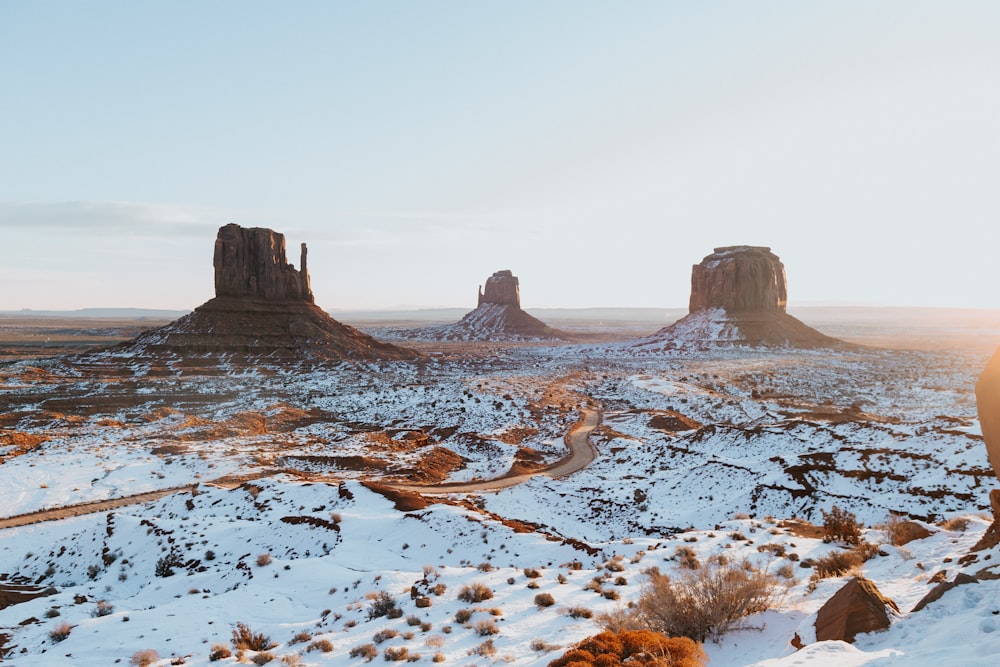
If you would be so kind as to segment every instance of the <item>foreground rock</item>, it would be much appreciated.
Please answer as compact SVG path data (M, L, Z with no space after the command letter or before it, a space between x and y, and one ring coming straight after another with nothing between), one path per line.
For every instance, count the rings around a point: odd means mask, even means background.
M768 247L745 246L719 247L692 268L692 283L688 315L637 344L638 348L651 351L678 349L705 349L737 346L810 348L847 347L846 343L824 335L786 313L787 282L783 265Z
M863 577L858 576L851 579L819 609L815 623L817 641L834 640L853 642L857 634L872 632L886 629L890 626L889 608L898 614L899 610L895 602L880 593L874 583Z
M214 263L216 296L187 315L163 327L142 334L134 340L110 349L109 354L162 357L201 358L270 359L276 361L394 360L417 358L417 353L376 339L334 319L314 304L306 262L307 246L302 243L300 270L287 262L284 236L269 229L246 228L231 224L220 228L215 245Z
M1000 481L1000 349L998 349L980 377L975 387L978 413L989 460L995 475Z
M424 340L515 342L573 340L572 335L552 328L520 308L519 280L509 269L495 272L478 290L478 308L466 314L458 323L396 332L399 337Z

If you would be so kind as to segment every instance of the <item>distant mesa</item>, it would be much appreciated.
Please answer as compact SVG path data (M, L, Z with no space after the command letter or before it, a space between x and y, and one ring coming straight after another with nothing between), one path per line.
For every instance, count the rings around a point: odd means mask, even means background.
M126 354L191 356L224 355L294 361L374 360L412 359L421 355L413 351L383 342L335 320L315 305L307 267L307 247L302 243L299 270L287 262L284 235L265 228L244 228L234 223L220 227L215 244L214 263L216 296L186 315L163 327L142 334L134 340L108 350Z
M407 330L396 332L400 337L421 340L506 342L572 340L572 335L553 328L521 309L520 300L519 280L509 269L494 272L486 281L485 286L479 286L477 308L464 316L458 323Z
M787 283L784 266L769 247L740 245L717 248L692 269L689 315L635 345L642 349L707 348L730 346L770 346L805 348L843 347L847 344L819 332L786 313Z

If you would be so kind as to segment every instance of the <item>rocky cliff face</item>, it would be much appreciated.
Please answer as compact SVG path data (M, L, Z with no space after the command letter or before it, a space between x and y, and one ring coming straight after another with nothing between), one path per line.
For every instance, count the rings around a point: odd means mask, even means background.
M996 476L1000 481L1000 350L999 348L990 361L977 383L975 388L977 401L978 413L989 460Z
M731 246L717 248L692 269L692 286L688 311L694 313L702 309L721 308L731 313L772 313L785 312L787 297L786 277L783 264L767 247L745 246Z
M286 261L285 240L283 234L264 228L244 228L234 224L229 224L219 229L215 245L214 262L216 297L246 297L269 301L296 301L310 303L314 302L307 269L307 248L304 242L301 247L300 271Z
M509 270L502 270L496 272L486 280L485 290L480 286L477 306L486 303L504 305L510 305L520 308L519 283L518 278Z

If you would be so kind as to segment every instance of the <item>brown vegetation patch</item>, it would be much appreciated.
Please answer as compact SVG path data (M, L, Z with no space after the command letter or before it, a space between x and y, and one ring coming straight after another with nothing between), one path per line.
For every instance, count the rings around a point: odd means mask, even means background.
M48 588L43 588L34 586L5 583L0 583L0 610L37 598L47 596L54 593L56 589Z
M181 445L171 444L155 447L151 449L151 453L158 456L175 455L186 454L188 451L187 447Z
M339 532L340 528L337 523L313 516L304 515L302 516L287 516L281 517L280 521L293 525L300 525L304 524L316 527L320 527Z
M820 526L816 526L806 520L793 518L779 522L778 527L785 529L791 534L798 537L817 539L823 539L826 534L824 528Z
M648 423L649 428L671 432L680 432L684 431L695 430L702 427L702 424L680 413L669 410L664 411L656 411L650 419Z
M523 427L517 427L508 430L500 434L493 436L494 439L509 445L519 445L527 438L535 436L539 432L537 428Z
M447 478L453 471L463 468L466 460L449 449L439 446L432 449L419 460L415 466L404 473L411 480L422 483L431 483L440 482Z
M617 667L621 665L647 665L651 667L702 667L708 659L701 645L685 637L668 637L660 633L647 630L623 630L619 632L606 631L582 641L564 655L550 663L548 667Z
M402 491L386 485L367 481L362 484L370 490L383 496L394 503L396 509L405 512L423 509L436 502L417 493Z
M526 447L520 447L515 456L515 460L508 474L515 475L525 474L535 472L545 467L545 462L543 456L534 449Z

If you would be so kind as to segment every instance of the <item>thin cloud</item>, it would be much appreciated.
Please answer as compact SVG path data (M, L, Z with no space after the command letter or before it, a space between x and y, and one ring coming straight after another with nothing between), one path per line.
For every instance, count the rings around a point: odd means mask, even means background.
M73 201L49 203L29 202L0 202L0 229L21 230L49 229L64 232L78 231L97 236L108 234L155 237L204 237L225 221L233 219L237 212L168 205L124 202L98 202Z

